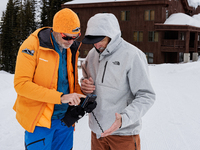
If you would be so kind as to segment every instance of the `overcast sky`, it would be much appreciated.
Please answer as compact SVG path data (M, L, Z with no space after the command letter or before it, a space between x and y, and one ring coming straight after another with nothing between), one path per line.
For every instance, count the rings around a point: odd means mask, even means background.
M6 9L6 7L8 0L1 0L0 5L0 17L2 17L2 11L5 11Z

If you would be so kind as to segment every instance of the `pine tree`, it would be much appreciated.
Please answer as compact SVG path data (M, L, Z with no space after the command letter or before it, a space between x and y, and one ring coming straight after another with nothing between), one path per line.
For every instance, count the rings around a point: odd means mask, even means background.
M2 34L1 45L3 58L2 56L2 64L1 69L5 70L6 71L12 73L14 73L15 64L16 56L16 47L14 46L17 46L15 41L15 37L14 32L16 25L16 19L17 19L16 15L18 11L17 2L18 1L9 0L7 4L7 9L6 7L5 15L3 19L2 32Z
M21 45L24 39L24 35L23 35L25 28L25 23L24 18L25 20L24 8L22 0L21 0L19 4L19 9L17 15L16 13L17 17L17 25L15 29L16 37L17 42L18 40L19 45Z
M35 0L24 0L26 1L18 0L9 0L6 10L5 15L3 18L2 33L1 38L2 56L3 54L2 60L2 64L0 69L2 69L8 72L13 73L14 73L16 60L17 53L20 46L25 39L36 29L35 16Z
M24 25L23 40L25 40L34 30L35 32L36 27L35 18L35 0L26 0L24 4Z
M2 69L8 72L13 73L14 73L15 69L15 65L17 53L20 46L25 39L36 29L37 25L35 15L36 4L37 4L35 0L9 0L7 4L7 7L3 17L3 24L0 30L1 34L1 44L2 58L0 61L0 69ZM61 10L61 4L71 0L42 0L42 5L41 10L42 8L41 17L41 25L39 26L52 26L53 18L54 14L58 11Z
M57 11L61 10L61 4L65 4L64 3L72 0L42 0L42 6L41 11L42 9L41 16L41 27L46 26L52 26L53 22L53 18L56 12L59 12Z
M42 4L41 11L42 11L41 14L41 25L40 26L42 27L46 26L50 26L49 19L48 20L49 16L48 12L49 8L49 4L47 0L42 0Z

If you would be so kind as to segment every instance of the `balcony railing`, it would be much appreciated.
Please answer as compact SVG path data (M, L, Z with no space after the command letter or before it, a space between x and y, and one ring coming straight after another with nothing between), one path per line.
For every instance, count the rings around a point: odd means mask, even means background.
M185 41L179 40L162 40L161 43L161 51L166 52L184 52L185 50Z
M181 40L163 40L162 39L161 46L174 47L185 47L185 41Z

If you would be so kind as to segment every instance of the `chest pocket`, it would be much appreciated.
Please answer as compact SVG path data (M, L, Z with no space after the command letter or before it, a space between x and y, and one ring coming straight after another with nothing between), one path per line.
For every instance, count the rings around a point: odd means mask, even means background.
M126 73L125 68L123 68L123 67L119 61L106 61L104 65L103 70L101 73L100 80L99 79L99 84L102 86L110 87L115 89L119 89L121 84L125 81L122 81L125 79Z

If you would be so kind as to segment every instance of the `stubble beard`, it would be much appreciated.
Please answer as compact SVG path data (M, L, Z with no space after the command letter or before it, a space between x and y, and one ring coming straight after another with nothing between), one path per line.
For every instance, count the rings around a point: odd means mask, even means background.
M67 47L66 45L68 44L61 43L61 41L59 39L59 35L57 34L55 35L55 39L57 43L57 44L66 49L67 49L73 44L69 44Z

